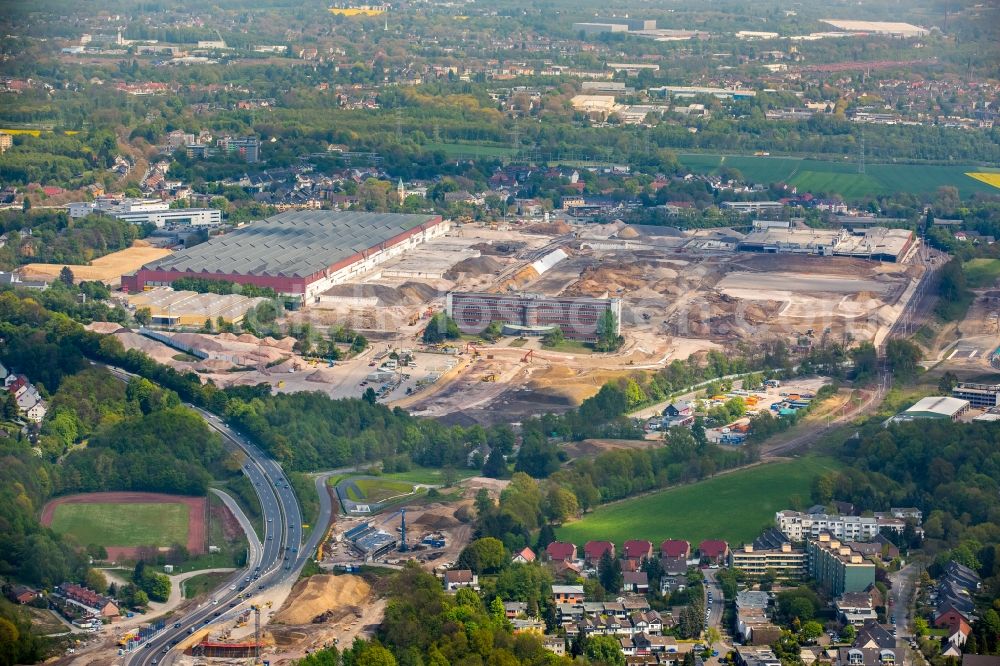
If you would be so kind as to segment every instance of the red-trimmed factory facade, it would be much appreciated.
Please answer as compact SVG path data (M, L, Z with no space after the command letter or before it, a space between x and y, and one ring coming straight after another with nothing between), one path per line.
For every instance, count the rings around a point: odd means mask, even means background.
M332 286L358 276L424 242L445 234L450 228L450 222L434 215L408 215L322 211L293 211L275 216L148 264L133 274L122 276L122 289L131 293L158 286L164 286L184 277L221 280L272 288L280 294L299 297L308 304Z

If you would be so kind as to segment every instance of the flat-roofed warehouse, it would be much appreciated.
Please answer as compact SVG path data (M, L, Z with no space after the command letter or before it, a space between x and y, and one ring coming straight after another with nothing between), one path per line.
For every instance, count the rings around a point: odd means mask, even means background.
M771 253L813 254L824 256L847 256L880 261L899 262L905 259L915 244L913 232L907 229L893 229L882 227L874 227L853 233L845 229L816 229L768 228L755 230L746 236L737 246L740 251Z
M214 323L221 317L225 322L237 324L242 321L247 311L268 299L247 297L239 294L222 295L211 293L197 293L193 291L176 291L163 287L158 287L150 290L128 295L129 306L135 309L146 308L150 310L151 324L155 326L200 326L208 319Z
M270 288L281 294L300 297L308 303L332 286L348 280L426 241L444 234L450 229L450 222L434 215L394 214L326 211L289 211L252 224L144 266L134 274L121 277L123 289L133 293L154 286L168 285L182 277L224 280Z

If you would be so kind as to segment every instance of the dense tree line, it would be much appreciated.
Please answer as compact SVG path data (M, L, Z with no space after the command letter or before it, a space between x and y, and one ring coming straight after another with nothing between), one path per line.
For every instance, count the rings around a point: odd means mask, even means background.
M570 663L569 658L560 658L544 649L539 636L529 633L513 634L504 614L503 606L498 596L487 606L482 597L472 590L461 590L453 596L444 593L438 580L415 566L408 566L391 581L390 598L384 620L377 633L377 639L391 651L395 663L406 665L424 664L442 666L447 664L478 663L541 665Z
M33 209L28 213L7 211L0 216L0 233L7 233L7 239L4 247L0 248L0 269L9 270L26 263L87 264L94 259L110 253L130 247L135 240L147 235L151 229L95 213L79 219L72 219L63 211Z
M925 532L930 552L938 552L939 560L956 559L980 572L994 590L1000 579L1000 482L1000 432L988 423L957 423L945 420L921 420L883 428L876 424L869 426L859 438L846 441L840 455L851 468L818 477L812 498L818 502L834 499L852 502L861 511L885 510L891 506L915 506L923 511Z

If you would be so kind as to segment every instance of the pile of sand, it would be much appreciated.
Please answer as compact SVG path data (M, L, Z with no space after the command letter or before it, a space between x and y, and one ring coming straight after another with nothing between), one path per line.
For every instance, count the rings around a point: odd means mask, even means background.
M440 295L439 291L431 285L421 282L408 281L396 287L379 284L344 284L332 286L325 294L349 298L377 298L379 306L388 307L400 305L416 305L432 300Z
M165 345L125 329L114 333L114 337L118 339L126 350L135 349L144 353L154 360L162 363L173 364L173 356L181 353Z
M453 516L456 510L453 506L449 506L437 504L428 506L425 512L412 522L414 524L429 530L440 530L452 528L461 523Z
M339 377L337 370L334 368L327 367L318 369L306 377L306 381L322 383L331 383L337 380Z
M640 236L639 232L634 229L630 227L625 227L618 233L618 237L622 239L632 239L636 238Z
M463 274L475 276L497 273L503 268L503 264L499 261L489 256L481 256L467 259L459 262L446 272L443 277L449 280L456 280Z
M506 291L512 289L520 289L529 283L534 281L540 276L537 270L533 266L529 265L523 268L519 271L511 278L505 281L500 287L500 291Z
M86 330L100 334L110 334L118 332L120 330L128 330L120 324L115 322L93 322L85 326Z
M273 622L283 624L295 625L308 624L317 616L325 612L343 610L362 605L369 596L371 591L370 586L360 577L349 575L338 576L321 574L297 582L282 609L275 615Z
M547 224L543 223L530 226L525 229L525 232L530 233L544 235L562 235L570 232L571 228L568 224L561 220L557 220Z

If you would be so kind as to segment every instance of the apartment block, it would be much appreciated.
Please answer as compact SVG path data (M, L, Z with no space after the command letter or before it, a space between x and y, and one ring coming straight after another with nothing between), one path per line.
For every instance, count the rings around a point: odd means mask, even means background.
M753 577L761 577L771 571L779 580L801 580L806 576L808 569L808 561L806 551L789 543L785 543L775 548L758 549L752 544L747 544L730 552L729 567L742 570L746 575Z
M847 592L862 592L874 583L876 567L875 563L828 533L822 533L818 538L809 540L807 547L809 574L813 578L833 596L840 596Z
M873 539L883 528L899 532L905 528L905 521L885 514L868 517L802 512L785 510L777 512L775 521L778 529L793 541L801 541L818 538L823 532L843 541L867 541Z

